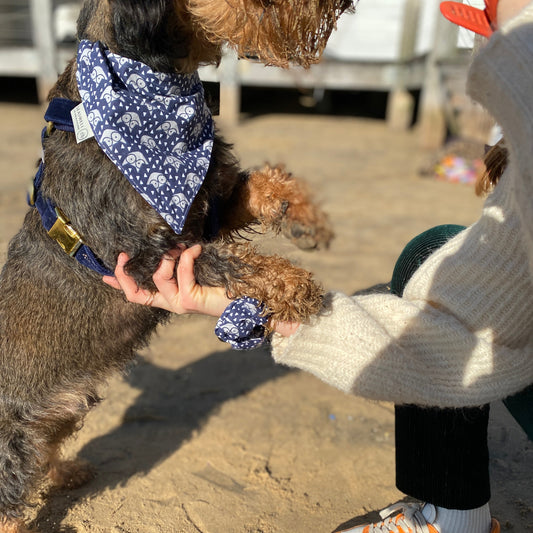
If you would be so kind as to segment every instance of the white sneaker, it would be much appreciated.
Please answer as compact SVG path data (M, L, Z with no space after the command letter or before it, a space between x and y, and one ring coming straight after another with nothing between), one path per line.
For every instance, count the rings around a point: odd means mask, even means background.
M400 502L381 511L380 515L383 520L379 523L363 525L341 531L337 533L442 533L440 528L435 523L437 512L434 506L430 504L420 503L406 503ZM492 518L492 523L490 533L500 533L500 526L496 520Z

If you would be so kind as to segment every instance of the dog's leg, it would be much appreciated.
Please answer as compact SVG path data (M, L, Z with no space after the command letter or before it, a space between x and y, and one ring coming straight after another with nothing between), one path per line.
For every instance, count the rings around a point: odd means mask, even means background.
M44 448L43 441L39 433L22 421L21 410L5 408L1 406L0 457L0 533L29 533L22 520L22 514L24 509L28 504L29 495L40 479L42 468L39 458Z
M326 214L314 203L306 186L301 180L295 178L281 167L272 167L268 165L263 168L252 172L244 179L231 200L232 210L224 225L230 228L241 227L254 221L258 221L266 228L270 228L277 232L281 232L299 247L303 249L311 249L319 247L327 247L333 236L333 232Z
M30 405L29 401L23 406L10 405L3 408L1 420L0 445L0 533L26 533L30 531L24 525L21 519L22 512L29 503L28 497L47 472L53 484L57 487L75 488L92 478L92 472L85 464L75 461L59 461L59 451L61 443L80 427L80 423L87 410L99 400L95 394L77 394L69 391L62 394L56 394L53 400L47 401L45 407L41 403Z
M2 519L0 522L0 533L38 533L34 530L31 530L27 528L21 520L16 519L10 520L12 519Z
M284 257L258 254L251 244L220 244L213 244L204 246L202 253L195 263L195 276L200 284L214 286L225 286L230 297L235 298L243 296L253 297L266 305L273 321L304 322L321 308L323 288L313 280L311 273L294 265Z
M95 473L93 468L88 462L77 459L73 460L65 460L61 458L60 450L63 442L74 433L80 429L84 417L89 409L99 401L96 394L88 394L80 390L77 394L71 391L56 396L54 408L50 411L52 417L55 410L57 416L49 420L48 427L53 429L52 433L48 429L49 434L47 448L47 456L48 476L54 488L61 489L76 489L94 478Z
M54 488L61 489L74 489L82 486L94 478L95 472L93 468L88 462L80 460L64 460L60 458L60 443L57 443L51 450L50 458L48 462L49 465L48 476L52 483Z

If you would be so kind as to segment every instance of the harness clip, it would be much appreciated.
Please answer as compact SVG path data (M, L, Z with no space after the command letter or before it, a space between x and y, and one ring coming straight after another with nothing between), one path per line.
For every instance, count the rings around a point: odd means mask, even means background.
M58 207L55 207L57 218L55 222L48 232L49 236L56 241L67 254L72 257L74 256L83 243L81 237L75 229L71 225L69 221Z

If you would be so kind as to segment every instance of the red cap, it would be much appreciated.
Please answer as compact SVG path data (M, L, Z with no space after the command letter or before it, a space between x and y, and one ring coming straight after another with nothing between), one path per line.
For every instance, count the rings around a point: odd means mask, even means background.
M483 10L459 2L447 1L441 3L440 8L441 12L445 18L456 24L481 35L488 37L493 33L496 16L497 6L498 0L485 0L485 9Z

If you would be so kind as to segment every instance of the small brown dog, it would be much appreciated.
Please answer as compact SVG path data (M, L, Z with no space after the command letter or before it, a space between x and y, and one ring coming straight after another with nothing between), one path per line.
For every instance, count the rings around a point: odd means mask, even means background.
M280 257L259 255L249 244L236 242L242 232L257 224L281 232L305 249L328 244L331 234L325 215L312 204L304 186L280 168L267 167L257 171L241 171L229 145L215 134L208 171L189 211L182 231L178 235L130 184L92 138L78 144L73 135L51 120L43 139L46 164L39 179L39 197L59 208L52 230L46 231L37 209L31 208L19 233L12 239L0 280L0 351L2 378L0 382L0 532L17 533L28 531L21 518L34 488L46 473L57 486L76 486L87 480L90 472L76 462L59 461L60 443L77 429L89 409L99 401L98 388L114 370L120 370L148 340L157 325L167 317L167 312L126 302L122 294L102 283L101 275L76 261L60 248L83 243L108 271L114 268L118 254L124 250L131 259L126 269L142 287L152 287L151 277L163 254L179 245L203 244L203 251L196 263L196 277L201 284L226 287L230 296L250 295L265 303L275 319L303 321L319 308L322 292L309 274ZM218 63L224 42L235 48L241 56L252 56L265 63L282 66L296 63L306 66L318 59L338 16L352 4L345 0L85 0L78 23L79 39L103 43L115 54L144 63L157 72L194 73L200 64ZM72 60L51 92L50 97L81 102L76 79L77 62ZM215 202L218 221L216 231L206 238L206 230Z

